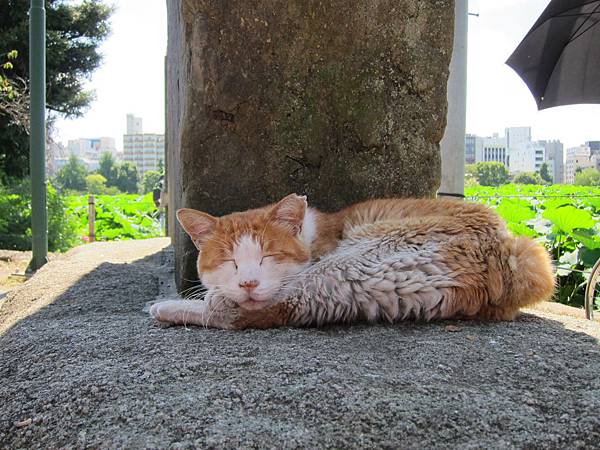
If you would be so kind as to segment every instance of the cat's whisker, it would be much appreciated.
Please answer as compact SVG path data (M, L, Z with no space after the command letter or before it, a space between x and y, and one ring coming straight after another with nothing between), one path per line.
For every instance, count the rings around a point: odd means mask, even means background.
M206 290L207 289L203 286L194 286L180 292L180 295L185 295L189 293L193 293Z
M216 312L217 308L227 300L227 297L223 296L220 300L216 302L216 303L211 310L210 306L211 307L210 303L208 306L209 308L209 314L204 324L205 328L208 328L208 324L210 323L210 320L215 312Z

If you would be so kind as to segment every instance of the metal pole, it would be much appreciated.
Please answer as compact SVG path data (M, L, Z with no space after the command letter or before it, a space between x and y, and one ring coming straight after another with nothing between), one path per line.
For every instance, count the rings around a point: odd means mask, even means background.
M169 209L168 201L169 179L168 175L169 171L168 154L168 75L168 58L165 54L164 63L164 118L165 122L164 129L164 161L163 170L164 174L163 187L163 192L161 196L161 202L164 198L165 205L163 210L164 222L164 230L165 236L169 237L171 235L169 231Z
M45 113L46 101L46 79L45 75L46 65L45 36L46 30L44 0L31 0L30 6L29 33L29 67L31 104L30 109L30 171L32 190L32 243L33 257L29 268L35 271L43 266L47 261L48 242L47 235L46 176L45 171L46 121Z
M467 88L467 50L468 28L468 0L455 0L455 28L453 49L448 84L448 106L446 131L440 144L442 164L442 177L439 195L450 194L462 196L464 192L465 148L466 118Z

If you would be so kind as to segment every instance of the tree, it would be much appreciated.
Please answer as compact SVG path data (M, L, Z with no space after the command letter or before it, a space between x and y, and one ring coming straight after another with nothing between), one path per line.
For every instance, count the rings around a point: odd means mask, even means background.
M144 173L142 180L142 193L147 193L153 191L159 180L161 176L162 176L160 172L156 171L148 171Z
M551 184L553 182L553 178L549 171L548 165L544 162L540 167L539 172L541 179L547 183Z
M483 186L498 186L509 183L510 179L508 170L502 163L496 162L480 162L475 165L475 176L479 184Z
M75 3L62 0L45 0L46 13L47 67L46 73L47 85L47 105L50 122L54 114L66 116L80 116L93 100L93 92L86 90L85 85L91 74L101 63L101 55L97 49L110 33L109 21L113 8L104 4L101 0L85 0ZM7 55L14 50L19 57L12 59L10 67L0 66L0 72L13 86L21 80L27 85L29 80L28 15L30 3L28 0L0 0L0 55ZM0 111L0 176L21 178L27 175L29 168L29 149L27 132L24 127L16 124L6 112Z
M517 184L524 184L539 185L544 183L539 173L534 172L523 172L518 174L514 176L513 182Z
M138 189L138 175L136 166L130 162L124 162L118 166L116 183L116 187L123 192L132 193L137 193Z
M593 168L588 168L579 172L575 177L574 185L582 186L600 186L600 172Z
M118 166L116 162L112 153L108 152L103 152L100 157L99 163L99 167L97 173L103 176L106 180L107 186L115 186L117 179Z
M71 155L66 165L59 170L55 179L56 183L63 189L68 189L80 191L84 191L86 188L86 180L87 172L86 168L80 160L75 155Z
M13 79L8 77L8 73L14 68L14 64L18 57L18 51L12 50L6 54L6 61L0 65L0 114L4 116L9 120L9 124L16 126L28 132L29 130L29 102L30 100L27 83L21 78L17 77Z

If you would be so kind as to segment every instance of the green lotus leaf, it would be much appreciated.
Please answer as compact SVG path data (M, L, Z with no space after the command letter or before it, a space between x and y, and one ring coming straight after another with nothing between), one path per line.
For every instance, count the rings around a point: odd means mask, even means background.
M570 233L577 228L591 228L596 224L589 211L581 210L569 205L558 208L550 209L543 212L543 217L549 220L561 231L565 233Z

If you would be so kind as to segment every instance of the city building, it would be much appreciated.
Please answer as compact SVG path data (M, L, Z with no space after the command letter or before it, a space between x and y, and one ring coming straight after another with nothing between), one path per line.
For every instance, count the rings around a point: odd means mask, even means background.
M108 137L100 137L98 138L81 138L73 140L69 140L66 147L59 144L49 145L49 155L51 159L47 164L48 172L51 176L55 175L61 168L65 166L72 155L76 156L84 165L89 172L98 170L100 158L103 152L108 152L114 155L118 159L118 155L115 145L115 139Z
M505 129L506 146L510 149L516 148L532 143L531 132L531 127L509 127Z
M556 140L548 141L542 140L537 143L545 148L545 160L548 166L549 171L552 176L552 183L559 184L566 182L564 180L564 146L560 141Z
M481 145L480 147L476 145L476 162L499 162L508 167L509 165L509 156L506 137L501 137L496 133L491 137L487 137L481 138Z
M465 139L465 164L472 164L476 162L477 147L481 145L481 138L475 135L471 134L466 134Z
M574 183L576 174L578 169L596 168L598 160L597 155L592 155L590 148L585 145L567 149L567 153L565 165L565 183L570 184Z
M143 133L142 123L142 119L129 114L127 116L127 133L123 137L123 160L133 163L137 169L140 180L144 173L151 170L155 171L159 169L160 164L164 163L165 155L165 143L164 134L155 134Z
M132 114L127 114L126 118L127 122L127 135L139 134L143 134L142 117L137 117Z
M600 155L600 141L585 141L585 146L589 148L591 152L592 155Z
M526 143L521 142L510 148L510 159L509 170L511 174L515 174L525 172L538 172L545 161L545 147L537 143L530 142Z
M108 137L100 137L98 138L82 138L68 141L67 148L69 155L74 155L81 159L99 160L102 153L107 152L116 155L115 139Z
M502 138L497 132L491 137L481 137L468 133L465 138L465 160L466 164L482 162L500 162L508 168L511 174L515 174L523 172L539 172L543 163L547 164L549 172L554 183L565 183L564 145L558 140L532 142L531 127L507 127ZM598 142L598 150L600 159L600 142Z

